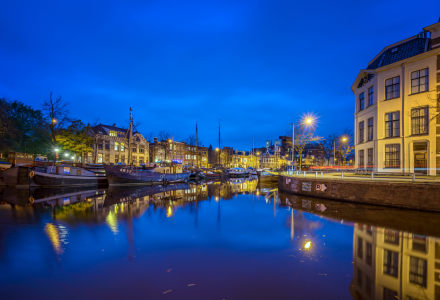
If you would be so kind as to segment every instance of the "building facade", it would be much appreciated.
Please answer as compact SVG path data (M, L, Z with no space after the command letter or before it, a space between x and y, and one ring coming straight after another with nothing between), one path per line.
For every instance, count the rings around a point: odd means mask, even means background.
M94 153L87 153L87 163L91 163L106 164L122 162L128 164L138 165L149 162L149 144L143 136L139 133L133 133L131 149L131 161L129 161L129 152L128 129L118 128L115 123L112 126L100 124L91 128L91 133L95 139L95 143L93 145Z
M366 69L361 70L352 86L352 90L355 96L355 151L356 155L355 164L357 168L367 168L375 171L390 172L422 173L429 175L438 175L440 163L440 118L438 117L440 94L440 22L424 28L422 33L386 47L375 57L371 61Z
M439 279L440 269L440 242L437 238L384 228L355 223L353 238L353 279L350 290L355 299L440 299L440 283Z

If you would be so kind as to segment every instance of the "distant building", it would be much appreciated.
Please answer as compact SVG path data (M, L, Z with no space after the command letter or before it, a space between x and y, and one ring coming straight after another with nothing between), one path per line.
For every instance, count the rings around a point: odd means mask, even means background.
M272 141L273 140L266 140L266 148L269 148L273 146Z
M440 176L440 118L438 112L440 108L437 102L440 98L440 22L425 27L421 33L396 43L387 46L374 57L368 64L367 68L360 71L352 86L352 90L355 96L355 138L356 168L369 168L375 171L398 172L414 172Z
M106 164L122 162L128 164L138 165L149 161L149 144L143 136L139 132L134 132L133 135L131 149L131 162L128 161L129 157L129 149L128 140L129 134L127 129L116 127L116 123L112 126L100 124L91 128L91 133L95 139L95 143L93 145L94 152L88 154L86 162L91 163L104 163Z

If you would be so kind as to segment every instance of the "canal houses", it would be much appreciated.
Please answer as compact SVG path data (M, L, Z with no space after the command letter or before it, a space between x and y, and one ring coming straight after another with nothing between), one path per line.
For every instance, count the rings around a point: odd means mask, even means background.
M355 137L356 167L362 169L367 168L377 172L390 172L421 173L429 175L440 175L440 118L438 117L440 93L440 22L432 25L425 27L421 33L387 46L374 57L368 64L367 68L360 71L352 86L352 90L355 96Z
M440 271L439 263L440 255L440 242L437 238L380 227L376 227L355 223L353 237L353 278L350 291L354 299L439 299L440 293L439 275Z
M91 134L95 137L95 142L93 145L94 153L88 153L86 162L89 163L108 164L113 163L115 164L120 163L139 165L149 161L149 144L143 136L143 135L137 132L133 132L133 137L131 149L131 162L127 161L129 160L128 138L129 134L128 129L118 128L115 123L112 126L101 124L91 127Z

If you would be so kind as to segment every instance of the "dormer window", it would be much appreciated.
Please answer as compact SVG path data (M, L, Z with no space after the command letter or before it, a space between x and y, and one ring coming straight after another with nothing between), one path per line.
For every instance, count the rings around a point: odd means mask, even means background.
M398 47L394 47L396 48L391 49L391 53L394 53L398 51Z

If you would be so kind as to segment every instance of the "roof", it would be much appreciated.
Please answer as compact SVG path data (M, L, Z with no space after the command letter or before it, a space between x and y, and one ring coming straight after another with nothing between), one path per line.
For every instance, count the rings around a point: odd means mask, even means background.
M91 128L91 129L95 134L108 135L109 135L109 131L114 131L123 133L124 135L127 133L128 129L118 128L118 127L101 124L99 124ZM133 135L137 134L139 132L133 132Z
M429 50L429 46L430 38L418 37L404 42L399 44L395 44L384 49L369 65L367 69L374 69L388 65L423 53Z

